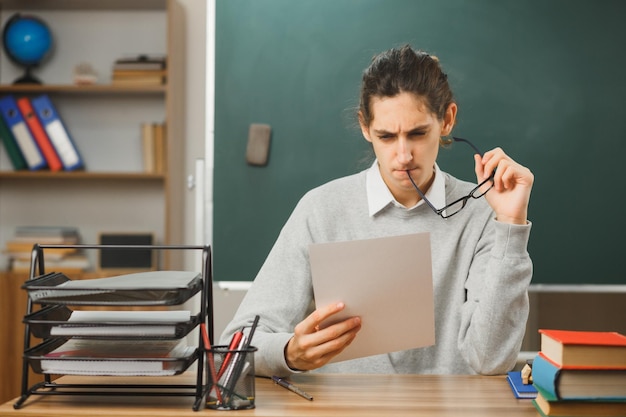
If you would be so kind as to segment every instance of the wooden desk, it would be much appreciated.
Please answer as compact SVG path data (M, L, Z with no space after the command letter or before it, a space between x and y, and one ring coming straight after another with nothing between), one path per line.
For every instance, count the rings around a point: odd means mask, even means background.
M314 397L314 401L308 401L264 378L256 378L256 409L238 411L192 410L193 397L134 397L72 396L31 396L21 409L13 410L13 400L0 406L0 416L24 417L29 416L62 417L107 416L137 417L222 415L227 416L360 416L386 416L435 417L439 416L458 417L488 417L493 416L522 417L539 416L529 400L515 400L505 377L402 375L328 375L302 374L290 378L294 383ZM94 378L69 376L63 376L61 382L94 382ZM99 378L99 382L139 382L139 378L124 378L119 380ZM193 375L185 375L175 378L186 379L193 384Z

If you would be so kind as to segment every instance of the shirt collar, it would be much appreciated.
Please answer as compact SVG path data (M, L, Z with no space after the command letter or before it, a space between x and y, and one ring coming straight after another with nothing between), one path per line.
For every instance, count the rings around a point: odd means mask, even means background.
M421 199L415 206L408 208L397 202L386 185L380 173L377 160L376 159L367 172L366 183L366 187L368 202L369 215L373 216L390 204L410 210L426 203ZM445 180L442 172L436 163L435 166L435 175L434 180L431 186L425 193L426 198L437 208L445 206Z

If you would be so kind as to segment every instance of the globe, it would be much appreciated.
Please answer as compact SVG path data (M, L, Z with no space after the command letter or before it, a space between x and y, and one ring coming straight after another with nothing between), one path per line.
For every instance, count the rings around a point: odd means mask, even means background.
M44 21L37 17L30 15L23 15L16 13L9 19L5 25L3 33L3 46L9 58L15 63L25 68L25 74L21 77L14 81L14 83L32 83L41 84L41 81L32 75L31 70L35 67L39 66L51 53L53 42L53 38L50 29Z

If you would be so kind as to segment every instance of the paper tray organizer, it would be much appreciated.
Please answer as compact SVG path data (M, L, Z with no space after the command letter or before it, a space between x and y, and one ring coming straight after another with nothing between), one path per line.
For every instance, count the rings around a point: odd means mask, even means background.
M89 388L87 395L194 396L193 410L200 409L209 387L205 372L205 350L199 333L196 346L187 346L183 338L201 323L206 323L209 336L213 340L213 308L211 250L208 246L144 245L34 245L32 253L30 277L22 287L28 292L27 311L24 318L25 330L21 397L13 406L18 410L31 395L78 395L77 387ZM147 250L202 250L202 270L201 274L185 271L153 271L106 278L73 281L63 274L45 271L44 252L50 248ZM129 306L164 306L179 305L201 292L200 311L196 315L183 311L188 320L138 322L96 321L68 322L72 312L71 305L120 307ZM95 384L64 384L51 381L50 375L77 374L126 376L145 375L175 375L183 372L196 362L197 366L196 384L107 384L105 380ZM90 347L128 343L144 349L155 345L176 346L166 355L143 354L134 356L123 349L114 355L84 354L84 350L78 350L67 356L58 355L56 350L67 343L91 343ZM44 381L29 386L29 366L35 373L44 373ZM150 334L151 330L161 326L171 326L172 335ZM62 328L65 333L62 337L51 334L53 328ZM41 343L31 348L31 337L43 339ZM97 334L101 327L115 334ZM116 334L121 327L133 334ZM34 304L42 305L40 310L33 311ZM50 372L59 368L66 372ZM90 332L96 328L96 335ZM72 368L76 362L79 368ZM141 345L141 340L149 343Z

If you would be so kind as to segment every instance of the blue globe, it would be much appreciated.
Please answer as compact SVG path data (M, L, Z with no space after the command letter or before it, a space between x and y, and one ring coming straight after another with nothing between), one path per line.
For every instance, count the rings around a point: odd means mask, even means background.
M53 42L53 38L50 29L44 21L32 15L23 15L16 13L6 23L3 33L3 45L10 59L19 65L26 68L26 73L25 77L31 80L30 82L39 82L30 75L30 69L41 64L42 61L51 53Z

